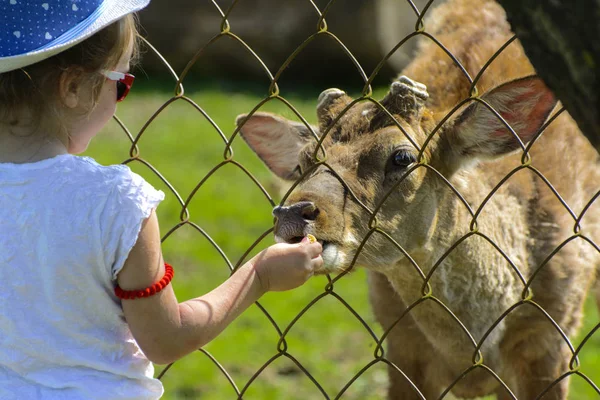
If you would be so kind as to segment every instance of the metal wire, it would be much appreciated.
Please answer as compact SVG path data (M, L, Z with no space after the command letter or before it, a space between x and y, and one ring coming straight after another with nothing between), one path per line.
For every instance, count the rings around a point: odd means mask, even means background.
M591 239L580 231L581 220L600 195L600 189L585 205L579 215L575 213L547 178L532 164L529 152L545 128L562 113L562 109L555 113L526 146L501 114L478 95L477 85L482 75L497 57L515 40L514 36L504 43L473 79L452 52L427 30L425 15L435 2L430 0L421 12L411 0L406 0L416 17L414 31L398 41L369 75L344 43L328 27L326 17L335 11L334 0L329 1L322 11L312 0L306 0L307 7L315 9L315 30L289 56L274 74L270 70L255 51L236 33L236 25L230 25L228 18L240 0L234 0L225 12L212 0L215 10L221 17L221 30L206 43L199 43L198 49L179 76L151 44L147 42L148 48L162 60L175 81L174 95L158 108L134 136L118 117L114 117L131 143L126 163L137 162L143 164L166 185L181 207L178 223L171 227L162 238L163 242L183 226L190 225L216 249L232 273L240 266L259 243L272 232L272 228L261 234L236 262L232 262L224 252L204 229L191 221L189 205L207 180L223 166L230 164L241 170L260 190L271 207L276 205L274 200L259 180L235 158L232 145L237 138L240 128L236 128L228 138L206 111L184 94L184 84L189 72L202 57L208 47L217 45L226 37L240 44L241 49L248 52L268 77L267 96L248 112L249 118L268 102L275 100L285 105L308 129L315 143L312 164L282 198L283 204L301 181L320 168L326 168L342 185L348 199L369 215L368 232L364 235L348 268L334 278L328 276L328 282L323 291L306 304L291 322L281 327L260 302L256 304L277 335L276 350L246 382L236 382L225 366L203 348L199 351L215 365L232 388L231 398L243 399L248 390L267 367L280 358L288 358L310 381L323 399L341 399L364 373L380 363L400 374L420 399L425 399L421 390L402 369L387 358L383 346L393 329L402 325L414 310L427 304L436 304L468 338L473 350L472 363L448 385L438 399L443 399L460 380L479 369L486 371L496 380L510 398L517 399L511 389L483 359L482 349L493 330L511 314L526 307L531 307L543 315L561 337L570 352L569 369L551 382L538 399L570 375L580 376L600 396L600 391L595 383L580 370L579 353L600 328L600 323L593 327L576 349L559 324L536 301L530 285L537 276L563 247L574 240L585 240L596 252L600 249ZM419 36L429 40L441 49L456 65L470 84L469 97L462 100L440 120L421 147L386 108L372 97L372 82L389 58L410 39ZM523 153L521 163L512 170L488 193L483 195L484 199L475 209L451 183L425 159L425 151L446 122L468 103L475 101L488 109L516 138ZM353 108L363 102L370 102L390 119L419 153L418 159L374 207L364 204L329 163L324 143L334 126ZM517 264L510 259L508 251L478 229L477 221L485 207L510 178L524 169L530 171L546 185L574 221L574 235L564 239L528 277L523 276ZM386 201L410 175L420 169L424 169L435 177L457 197L471 217L467 232L446 249L426 273L400 243L380 226L376 217ZM477 341L455 313L437 296L431 282L445 260L460 244L473 237L482 238L494 248L508 264L523 286L521 299L504 311ZM320 382L327 377L317 376L302 363L302 357L291 353L286 338L306 312L325 298L333 298L355 318L373 341L375 348L372 358L335 393L329 393ZM318 135L306 119L280 92L278 84L284 71L303 49L318 37L329 38L344 52L364 83L361 96L351 102L336 116L328 129ZM181 101L188 103L209 123L223 142L223 159L204 176L187 195L181 196L162 174L149 162L142 157L141 140L148 127L164 110ZM422 281L421 297L399 310L399 317L379 337L366 321L335 289L337 283L352 270L364 246L375 234L388 241L408 260ZM158 379L175 372L170 364L159 373Z

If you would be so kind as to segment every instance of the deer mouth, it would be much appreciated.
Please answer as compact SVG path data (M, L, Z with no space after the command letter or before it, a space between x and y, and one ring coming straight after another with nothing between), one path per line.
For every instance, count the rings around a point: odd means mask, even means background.
M323 260L323 266L319 269L315 271L315 275L322 275L326 274L339 272L343 271L344 267L344 263L346 259L345 254L342 248L341 244L334 242L317 239L319 243L321 243L323 251L321 255Z
M341 246L340 244L332 241L321 239L317 237L317 241L322 245L322 257L324 262L323 267L315 271L315 275L322 275L337 272L341 272L342 268L341 266L342 260L346 258L342 255ZM301 242L304 236L296 236L286 239L285 239L275 234L275 241L278 243L287 243L292 244Z
M276 236L275 238L276 242L280 243L284 243L293 244L300 243L305 236L298 236L287 239L288 240ZM326 246L327 246L331 244L332 242L324 240L317 238L317 240L322 246L324 250Z

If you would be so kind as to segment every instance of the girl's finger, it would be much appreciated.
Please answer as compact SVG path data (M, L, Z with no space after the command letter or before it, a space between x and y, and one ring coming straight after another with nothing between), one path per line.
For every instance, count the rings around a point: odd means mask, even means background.
M319 242L314 242L316 243L312 243L305 245L308 247L306 247L311 258L314 258L321 255L322 251L323 251L322 246Z
M311 265L313 269L313 270L317 270L321 268L322 267L324 262L321 255L319 255L316 257L311 259Z

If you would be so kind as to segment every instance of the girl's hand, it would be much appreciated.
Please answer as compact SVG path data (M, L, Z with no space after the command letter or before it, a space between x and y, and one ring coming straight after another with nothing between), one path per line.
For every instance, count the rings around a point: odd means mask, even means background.
M300 243L294 244L288 244L282 243L273 245L264 250L252 259L250 262L254 267L264 291L283 291L292 289L300 286L308 280L314 273L315 269L319 269L323 265L323 260L321 256L322 250L321 244L317 242L311 244L309 239L305 237Z

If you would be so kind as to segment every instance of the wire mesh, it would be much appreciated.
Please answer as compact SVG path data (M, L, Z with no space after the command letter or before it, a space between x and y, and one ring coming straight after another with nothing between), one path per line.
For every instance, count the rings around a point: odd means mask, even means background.
M179 75L150 43L146 43L151 52L161 58L173 79L175 85L173 96L157 109L139 131L134 134L116 117L118 123L130 141L129 156L123 163L141 163L164 183L181 208L178 223L168 229L162 242L171 240L171 235L187 224L212 244L233 273L273 230L264 231L236 262L232 262L207 231L191 220L189 206L206 181L224 166L231 165L240 170L255 184L271 207L277 205L270 193L249 169L236 160L232 144L244 145L239 136L239 127L229 134L223 131L205 110L185 93L184 87L194 65L201 61L206 50L226 37L239 43L261 67L269 81L265 97L250 110L245 110L250 116L257 112L268 102L279 101L310 131L314 141L313 163L283 196L282 203L317 169L326 168L344 187L345 196L368 215L368 228L356 247L356 252L349 268L336 276L327 276L327 282L321 293L303 307L293 320L283 327L259 301L256 306L269 322L278 340L273 345L276 350L246 381L236 381L227 368L205 348L198 351L220 371L231 388L228 398L245 398L255 382L268 367L281 358L286 358L294 364L315 388L315 398L334 399L345 398L349 389L370 369L382 365L389 369L391 381L403 381L409 387L412 398L430 398L420 385L418 377L409 376L384 349L387 339L419 309L426 304L442 311L465 336L472 349L471 362L454 376L443 380L449 384L434 398L442 399L467 377L481 373L492 378L497 383L495 391L498 397L516 399L513 382L505 382L487 362L482 349L494 331L508 316L525 308L536 309L554 329L568 349L568 368L545 383L543 392L532 394L533 398L551 398L553 389L571 375L580 376L600 397L600 389L581 369L579 354L600 327L597 323L576 348L572 343L572 339L546 310L537 301L531 286L536 278L563 248L573 241L584 241L590 245L590 251L600 251L599 247L581 226L582 219L600 195L600 190L591 198L580 200L584 205L579 213L575 212L554 186L536 166L536 161L529 153L542 133L564 110L556 112L529 143L524 144L502 114L479 96L478 84L483 74L502 52L517 39L513 36L508 38L483 65L473 78L457 57L429 31L426 17L437 4L432 0L421 10L410 0L408 4L415 14L415 30L400 40L369 75L347 47L327 26L327 14L335 12L334 4L344 2L332 0L322 9L311 0L305 3L315 11L314 32L292 52L278 70L271 71L252 48L236 33L236 26L229 23L228 18L240 1L234 0L226 10L213 0L214 12L219 14L221 19L220 31L200 48ZM468 83L468 94L443 117L421 145L414 140L401 122L379 101L373 98L372 82L387 60L409 40L417 37L428 40L449 57ZM518 140L521 150L521 163L508 172L488 193L483 193L481 202L476 207L467 200L455 185L427 161L425 153L446 122L467 104L475 102L490 110ZM418 159L374 206L368 206L352 189L352 185L331 165L325 142L332 129L354 108L368 103L388 116L419 153ZM512 261L509 251L480 229L477 222L497 193L514 177L526 172L536 175L552 193L572 220L572 235L564 239L527 275L522 273L519 267L523 260ZM452 243L433 264L424 269L403 246L402 238L394 237L381 226L378 216L388 197L402 185L409 176L421 172L432 173L458 199L471 217L465 233ZM522 286L520 298L500 315L493 324L475 337L452 308L445 304L432 282L456 249L464 243L473 240L488 244L503 258ZM323 132L316 132L308 121L281 92L279 85L283 72L316 37L327 37L335 42L354 66L364 85L358 98L348 103ZM355 318L371 340L374 348L372 358L362 368L351 375L337 391L327 390L322 382L328 377L315 375L290 348L286 338L303 316L324 299L333 299L349 311L349 318ZM143 155L141 148L146 130L163 111L177 102L186 102L211 125L223 142L222 160L203 176L188 194L181 194ZM336 286L354 267L364 247L376 236L386 241L407 259L422 283L420 297L399 310L394 321L380 334L336 290ZM160 380L174 372L170 364L158 374ZM395 395L391 384L390 399ZM440 360L429 360L423 362L436 363Z

